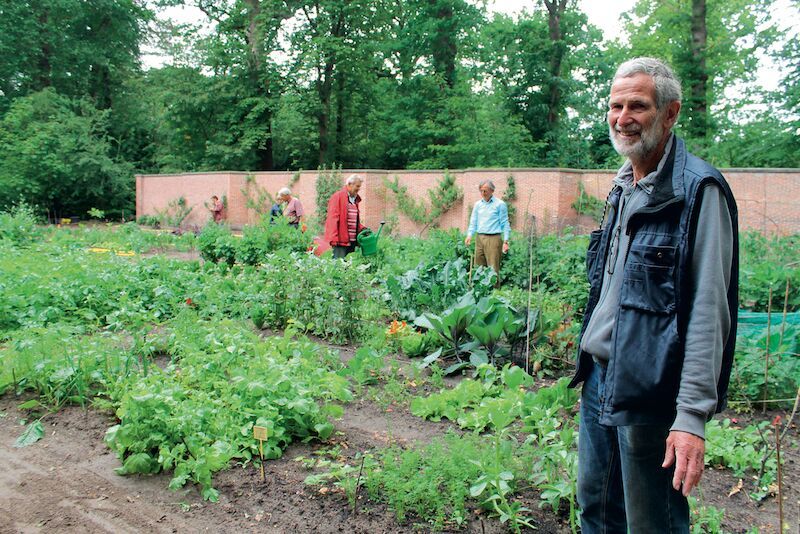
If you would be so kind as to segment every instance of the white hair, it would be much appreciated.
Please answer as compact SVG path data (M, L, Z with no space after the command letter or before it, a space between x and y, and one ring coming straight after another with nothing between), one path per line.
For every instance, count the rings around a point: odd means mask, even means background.
M289 188L285 187L278 191L278 196L291 196L291 191Z
M346 179L346 183L347 185L351 185L357 183L363 183L363 178L360 176L356 174L352 174Z
M490 180L482 180L479 185L479 189L483 187L484 185L488 186L491 191L494 192L495 190L495 184Z
M627 61L621 64L618 68L613 79L634 77L638 73L643 73L651 77L654 81L655 91L656 105L659 110L663 109L671 102L675 101L680 102L682 98L681 83L671 68L664 61L649 57L639 57Z

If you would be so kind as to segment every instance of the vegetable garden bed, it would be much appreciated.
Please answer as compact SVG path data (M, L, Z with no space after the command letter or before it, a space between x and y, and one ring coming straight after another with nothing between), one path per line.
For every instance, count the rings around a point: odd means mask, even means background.
M580 236L542 237L536 252L542 270L532 318L532 377L506 362L522 338L524 293L510 280L497 292L479 271L469 277L456 234L435 234L430 241L388 240L385 253L371 261L334 262L301 253L258 249L259 237L252 233L245 258L259 258L253 265L165 258L169 254L192 254L193 237L152 238L127 225L118 229L42 230L39 236L1 242L0 277L0 427L3 464L0 523L3 530L50 529L93 531L246 531L390 532L427 531L502 532L536 526L540 532L566 532L578 525L574 498L576 398L558 377L569 374L583 285ZM751 527L776 530L775 455L765 456L773 415L787 417L792 403L777 403L760 414L758 372L750 368L759 354L756 336L739 344L747 350L732 393L738 410L709 425L708 467L693 507L697 531L746 531ZM797 419L784 435L783 470L786 503L799 499ZM782 341L775 339L771 351L783 376L770 380L767 391L784 393L800 380ZM261 482L253 425L268 427L266 481ZM137 252L131 257L88 253L86 248L99 244ZM444 352L462 360L463 375L447 377ZM440 328L451 315L461 323L457 341ZM797 510L786 504L786 522L797 524ZM413 321L432 330L428 335L415 331ZM461 298L477 285L484 293ZM507 267L522 262L510 256Z

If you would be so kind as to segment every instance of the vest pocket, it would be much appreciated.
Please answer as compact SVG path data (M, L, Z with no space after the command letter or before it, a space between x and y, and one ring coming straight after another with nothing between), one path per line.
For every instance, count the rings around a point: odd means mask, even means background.
M632 245L628 255L620 296L620 304L621 308L635 309L658 314L671 314L676 310L675 299L675 281L674 277L676 260L676 247L669 246Z

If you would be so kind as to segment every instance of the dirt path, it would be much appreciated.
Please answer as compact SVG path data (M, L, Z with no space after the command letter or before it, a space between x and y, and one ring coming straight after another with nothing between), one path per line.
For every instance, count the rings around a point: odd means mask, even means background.
M165 491L169 476L139 477L120 477L113 470L120 465L113 453L103 443L102 438L109 423L109 418L94 411L85 412L81 408L69 407L42 420L47 435L41 441L24 448L14 448L13 443L24 428L18 422L24 415L15 408L20 401L7 394L0 402L0 412L6 415L0 420L0 532L38 532L125 533L148 532L207 531L206 525L181 514L178 502L200 503L199 495L193 488L177 493Z

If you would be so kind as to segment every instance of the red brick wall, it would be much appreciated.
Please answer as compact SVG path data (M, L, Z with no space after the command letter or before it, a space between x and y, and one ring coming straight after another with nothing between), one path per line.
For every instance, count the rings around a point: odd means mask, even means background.
M571 207L578 194L578 183L582 182L587 193L602 200L606 197L614 172L601 170L543 169L470 169L451 172L465 197L439 220L439 227L466 229L472 206L480 197L478 186L483 179L491 179L497 187L496 194L502 198L506 189L508 176L513 174L517 192L515 229L523 230L531 215L535 218L538 232L557 232L570 225L587 232L595 225L588 217L580 217ZM213 172L164 175L140 175L136 177L136 201L137 217L166 209L170 201L183 197L193 209L184 224L202 226L212 217L203 204L214 194L227 199L226 218L234 228L256 221L257 213L247 207L246 188L252 188L245 172ZM800 169L729 169L723 171L730 184L738 203L741 229L753 229L766 233L800 233ZM428 200L427 191L435 186L445 172L440 170L393 171L379 170L342 170L342 179L355 172L365 178L361 193L363 199L362 208L366 225L376 229L381 220L397 219L398 225L394 233L401 235L417 234L423 229L397 210L394 194L384 186L384 179L393 179L396 175L414 198ZM316 211L316 188L317 171L303 171L290 189L302 202L311 219ZM251 182L275 195L280 188L290 185L295 172L255 172Z

